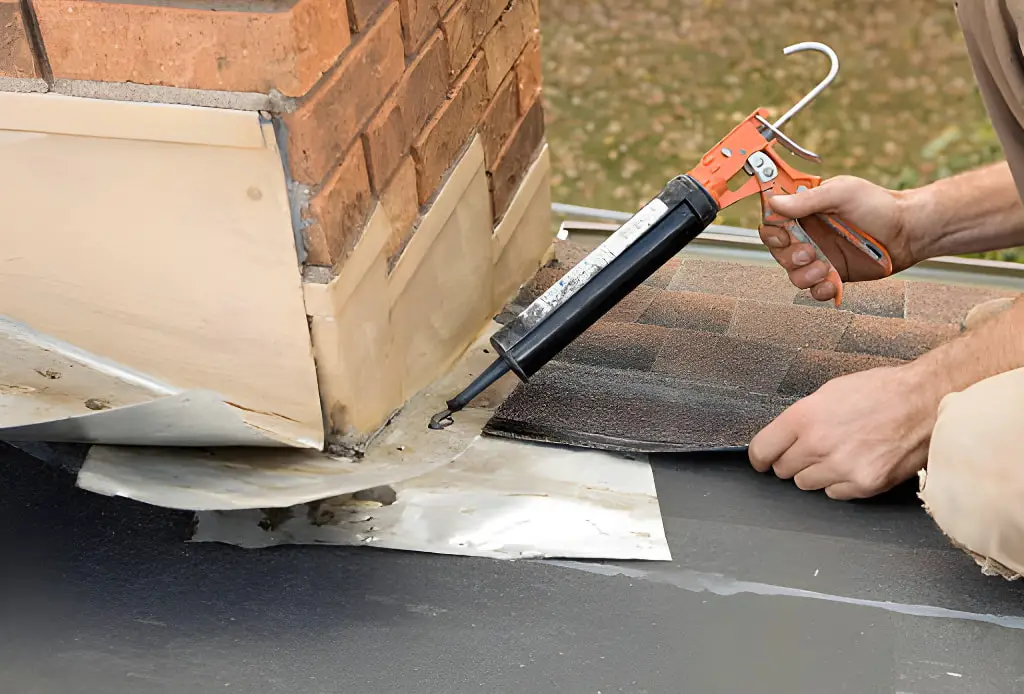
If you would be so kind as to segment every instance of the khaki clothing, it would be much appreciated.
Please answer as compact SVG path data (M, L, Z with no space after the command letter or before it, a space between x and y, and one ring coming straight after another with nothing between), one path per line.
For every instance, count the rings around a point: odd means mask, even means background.
M1024 368L990 377L960 392L948 395L941 403L931 441L927 469L920 475L920 496L926 508L941 529L957 545L973 556L985 572L1014 579L1024 575L1024 388ZM1024 200L1024 54L1024 0L960 0L954 4L984 104L1002 146L1017 188ZM983 314L1006 309L1009 301L977 312Z
M1024 25L1024 0L958 0L954 4L981 95L1019 190L1024 198L1024 60L1021 56Z
M935 522L955 544L973 556L985 572L1013 579L1024 575L1024 446L1024 369L1017 369L981 381L963 391L947 395L940 405L937 422L932 433L927 469L920 474L920 497Z

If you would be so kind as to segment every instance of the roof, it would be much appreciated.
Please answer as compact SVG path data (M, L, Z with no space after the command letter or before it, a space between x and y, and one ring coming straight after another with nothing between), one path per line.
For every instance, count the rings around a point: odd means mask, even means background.
M963 318L972 307L990 298L1020 295L1015 291L890 278L876 282L847 284L842 307L817 301L792 285L782 267L681 255L667 263L505 401L488 424L487 433L564 444L643 452L681 452L743 447L755 433L791 403L839 375L909 361L961 333ZM542 269L508 309L512 312L527 304L588 253L586 247L559 241L556 259Z
M0 446L7 605L0 627L0 690L14 692L150 693L351 691L356 692L788 692L910 692L988 694L1012 691L1023 677L1021 583L983 576L971 559L949 544L914 499L840 503L750 470L738 457L716 461L684 456L655 465L658 496L675 561L601 563L505 561L359 548L296 546L263 551L184 542L193 515L83 492L70 477Z

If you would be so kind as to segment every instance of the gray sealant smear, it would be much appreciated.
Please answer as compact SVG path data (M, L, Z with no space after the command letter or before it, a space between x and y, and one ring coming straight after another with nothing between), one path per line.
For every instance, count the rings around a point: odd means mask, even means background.
M854 598L807 590L754 582L742 581L718 574L687 570L675 571L671 573L649 571L606 564L594 564L582 562L549 560L540 562L554 566L607 576L622 576L659 584L669 585L696 593L706 592L725 597L743 594L750 594L773 597L797 597L881 609L891 612L913 616L965 620L988 623L1011 629L1024 630L1024 617L976 613L926 605L907 604Z

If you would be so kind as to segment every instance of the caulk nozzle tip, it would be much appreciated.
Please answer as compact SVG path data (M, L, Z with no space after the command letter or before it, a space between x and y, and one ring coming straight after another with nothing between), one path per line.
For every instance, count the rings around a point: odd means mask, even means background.
M449 426L453 423L452 415L453 413L451 409L446 409L432 416L428 428L436 430L443 429Z

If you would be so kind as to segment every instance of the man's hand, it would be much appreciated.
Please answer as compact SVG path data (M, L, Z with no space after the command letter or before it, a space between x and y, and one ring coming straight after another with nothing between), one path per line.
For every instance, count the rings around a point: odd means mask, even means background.
M771 205L778 214L798 220L830 260L844 282L872 280L881 278L881 268L813 216L818 213L830 214L858 227L884 245L891 254L894 274L928 258L1003 249L1024 244L1024 208L1008 164L1002 162L934 182L918 188L904 191L892 191L855 176L839 176L825 180L819 187L788 196L773 196ZM809 289L816 300L828 301L834 298L835 287L824 280L829 270L825 263L816 259L810 245L792 243L787 233L778 227L763 225L759 229L762 240L798 288Z
M749 446L749 458L754 468L760 472L771 470L781 479L791 479L803 490L824 490L831 498L845 500L870 497L888 490L913 476L925 465L930 437L943 391L921 380L915 367L900 366L873 369L848 375L830 381L813 394L795 403L753 438Z
M975 330L903 366L865 371L835 379L795 404L755 436L749 447L749 457L756 470L771 471L805 489L823 489L835 499L863 498L883 492L915 474L925 465L928 445L941 398L996 374L1024 367L1024 300L1018 300L1010 309ZM799 219L832 262L845 282L877 279L878 267L811 218L803 219L817 212L830 213L860 227L889 249L896 273L923 259L1024 245L1024 207L1005 161L897 194L858 178L837 177L799 195L772 198L778 213ZM823 282L827 269L810 254L802 260L797 254L812 249L790 244L788 237L778 238L779 228L763 227L760 236L797 287L810 289L817 300L833 299L833 287Z
M911 249L906 211L901 193L883 188L860 178L840 176L824 181L820 187L787 196L779 195L770 199L774 211L786 217L797 219L829 259L844 282L880 279L884 274L878 265L812 215L821 213L833 215L860 228L886 247L892 257L894 273L903 270L916 262ZM792 283L800 289L810 289L814 299L826 301L834 298L836 289L831 283L824 281L829 269L825 262L815 259L814 249L808 244L793 243L788 234L779 227L763 225L759 228L761 238L779 264L787 270Z

